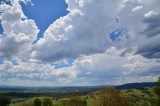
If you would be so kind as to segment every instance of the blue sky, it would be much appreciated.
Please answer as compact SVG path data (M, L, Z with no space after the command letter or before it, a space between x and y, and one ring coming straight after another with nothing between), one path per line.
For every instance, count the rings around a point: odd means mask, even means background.
M24 14L30 19L36 20L35 21L37 25L40 30L39 35L38 33L38 38L44 37L43 36L43 34L50 24L52 23L60 17L63 16L64 16L69 12L65 9L67 9L67 5L64 0L32 0L32 3L26 3L28 4L22 3L21 3Z
M40 30L40 31L37 36L37 40L38 39L43 37L43 33L45 32L48 27L48 26L61 17L62 17L68 14L69 11L67 11L67 7L68 7L65 1L66 0L39 0L41 1L37 0L32 0L32 1L33 2L29 3L26 4L22 2L21 4L22 8L22 9L25 15L30 19L31 19L35 20L36 24ZM57 68L69 67L72 63L73 60L70 57L68 60L67 58L68 64L53 64L54 67Z
M160 49L159 50L160 43L160 13L159 0L102 0L98 1L94 0L3 0L0 5L0 62L0 85L21 85L28 86L32 85L37 86L69 86L104 85L111 85L138 82L152 82L157 80L160 75Z
M37 36L37 40L36 41L40 38L44 37L43 36L43 34L50 24L51 24L56 20L61 17L65 16L70 11L67 11L67 7L68 7L65 1L63 0L32 0L32 2L25 4L27 3L22 2L20 3L22 7L22 9L25 15L30 19L31 19L35 20L36 24L40 30L40 31ZM54 64L55 68L67 67L70 64L72 64L72 60L70 59L68 59L68 60L69 64L59 64ZM0 25L0 31L1 35L3 33L3 29L1 23ZM0 63L3 63L3 61L1 58ZM3 1L7 2L5 0Z
M0 34L4 33L3 32L3 29L1 23L0 25Z

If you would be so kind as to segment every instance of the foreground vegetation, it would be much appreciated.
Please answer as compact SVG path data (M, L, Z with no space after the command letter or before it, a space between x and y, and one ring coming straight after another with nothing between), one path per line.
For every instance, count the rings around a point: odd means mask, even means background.
M57 98L45 97L36 97L26 100L20 102L12 103L8 106L159 106L158 103L159 98L158 97L154 92L155 87L150 87L152 88L135 89L125 90L119 91L113 88L108 88L99 90L95 92L82 96L76 96L63 98L55 99Z
M160 80L159 78L158 85L154 87L143 88L139 89L134 89L122 90L120 91L113 88L106 88L100 89L97 91L88 94L82 95L78 95L80 96L75 95L64 97L59 98L51 97L35 97L24 99L20 100L22 99L17 100L13 99L12 100L8 98L1 96L0 97L0 106L160 106Z

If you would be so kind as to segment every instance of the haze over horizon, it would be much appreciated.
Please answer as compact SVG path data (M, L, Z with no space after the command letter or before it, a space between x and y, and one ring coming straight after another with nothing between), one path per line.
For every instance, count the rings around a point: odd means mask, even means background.
M160 74L160 0L0 0L0 85L35 86L85 86L108 85L118 85L126 83L143 82L156 82Z

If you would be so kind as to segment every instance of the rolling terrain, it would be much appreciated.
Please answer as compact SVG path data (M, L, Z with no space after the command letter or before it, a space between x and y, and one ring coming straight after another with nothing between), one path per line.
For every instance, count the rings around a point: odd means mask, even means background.
M46 97L53 101L53 106L68 106L67 103L71 100L72 100L76 101L80 104L82 103L86 105L80 105L81 106L98 106L100 105L96 105L103 94L103 89L106 89L105 91L110 93L110 91L106 90L109 88L113 88L113 91L115 91L124 97L123 99L128 101L129 106L156 106L156 104L158 100L158 95L157 97L154 93L154 87L158 84L155 82L147 82L143 83L133 83L115 86L95 86L67 87L33 87L13 86L0 86L0 95L3 95L8 97L11 98L11 104L8 106L34 106L33 104L35 99L39 98L42 102ZM78 100L80 101L78 102L77 100ZM22 105L25 104L27 105Z

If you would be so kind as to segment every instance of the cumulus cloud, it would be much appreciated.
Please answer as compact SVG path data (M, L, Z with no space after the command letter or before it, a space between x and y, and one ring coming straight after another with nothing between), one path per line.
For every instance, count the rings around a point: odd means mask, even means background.
M146 40L142 43L139 46L137 53L139 53L146 57L147 58L160 58L160 48L159 50L160 44L159 40L160 38L160 13L155 11L151 11L147 12L144 16L143 23L147 24L147 27L145 29L142 33L143 34L146 36Z
M55 69L52 65L48 64L43 64L27 62L23 63L24 62L18 62L15 66L12 62L6 61L5 61L3 65L0 65L1 74L1 78L11 79L16 78L22 80L33 80L33 82L38 80L41 81L52 82L52 84L54 84L59 85L57 84L58 82L64 85L68 85L66 84L73 85L93 85L114 84L121 84L129 82L150 81L155 81L156 77L157 79L160 73L159 70L160 68L159 63L156 62L156 58L155 60L150 60L143 57L139 55L132 55L135 53L132 51L128 52L127 55L123 56L121 54L126 50L117 49L116 47L112 47L107 49L106 49L104 53L99 53L88 56L82 56L78 58L74 61L72 66L58 69Z
M44 37L39 40L33 47L32 58L39 60L39 61L52 62L69 57L76 58L82 55L89 55L97 53L101 53L105 51L105 49L114 45L115 46L123 48L129 48L133 46L139 46L142 39L146 39L146 35L150 35L150 33L158 33L158 26L151 24L146 30L146 26L148 26L147 21L144 16L146 17L148 10L152 10L154 5L156 10L160 7L157 5L158 1L156 0L151 2L147 0L145 2L140 0L130 1L131 0L107 1L101 1L87 0L73 1L67 0L68 8L69 13L65 16L58 19L52 24L48 28L44 34ZM108 35L111 32L117 29L126 29L128 38L120 42L112 42ZM156 27L156 31L149 31L151 25ZM118 24L114 23L118 16L119 22Z
M99 1L93 0L92 1L88 0L82 0L76 1L67 0L69 13L66 16L62 17L52 24L49 27L44 34L44 37L37 42L34 46L34 49L32 54L33 58L36 58L43 61L54 61L65 58L70 57L76 58L82 55L89 55L91 54L104 52L107 46L109 46L108 32L112 29L116 15L120 7L121 2L122 0L117 1L113 0L104 1L104 0Z
M160 34L160 13L158 12L152 11L150 11L144 15L144 17L143 21L146 25L147 23L147 28L145 29L144 34L148 36L146 37L150 37L155 36L159 34Z
M156 62L156 60L149 60L139 55L132 55L135 53L132 51L128 52L127 55L123 56L121 55L125 50L118 49L114 47L112 47L108 49L103 53L100 53L88 56L80 57L82 58L78 59L74 62L74 64L78 73L77 74L77 80L75 81L83 81L80 83L85 84L102 85L107 83L108 84L120 84L130 82L149 81L154 81L154 79L150 79L148 78L154 77L155 79L158 78L158 77L160 73L158 70L160 69L159 63ZM147 79L142 80L138 80L144 78L144 75ZM131 80L126 80L129 79ZM87 83L86 81L87 79Z
M20 1L25 2L32 1L28 0L12 0L12 6L2 2L0 7L3 11L0 17L2 26L4 31L0 38L0 58L4 59L4 62L0 66L0 78L7 83L12 80L14 80L20 84L24 81L35 83L40 83L44 86L43 81L45 84L54 85L62 84L65 85L69 84L72 85L92 85L115 84L119 84L132 82L155 81L160 74L159 70L160 66L159 60L160 54L159 44L160 34L160 13L159 0L106 0L66 0L69 12L65 17L61 17L51 24L45 32L44 37L39 39L37 42L33 43L39 31L34 21L35 20L28 19L24 14L19 3ZM66 64L69 66L56 68L54 64ZM67 58L73 59L72 63L68 63Z
M160 58L160 47L159 49L160 45L159 40L160 39L160 35L153 37L145 40L140 46L139 44L139 47L136 53L139 54L140 54L145 57L150 59L155 58Z
M140 54L145 57L148 58L159 58L159 48L158 50L159 43L158 38L159 40L159 13L160 9L158 5L160 2L160 1L156 0L151 1L147 0L146 1L140 0L130 1L132 0L126 0L123 5L122 8L119 13L119 23L118 28L123 28L127 29L129 37L130 37L130 42L126 44L128 45L125 47L133 47L133 46L137 47L137 49L136 54Z
M61 84L69 83L70 82L75 78L77 74L73 67L65 69L54 69L54 67L52 65L48 64L43 64L28 62L17 61L15 65L13 62L8 61L4 61L4 62L5 63L0 65L0 70L1 78L10 79L16 78L17 79L25 81L25 80L36 81L40 81L53 82L53 84L59 82L61 82Z
M26 59L29 57L27 56L31 48L31 45L32 43L35 39L39 31L34 21L35 20L27 19L27 18L23 13L23 12L18 0L16 0L11 2L11 5L4 3L1 4L0 7L2 10L3 11L0 18L1 20L1 24L3 28L4 31L2 36L0 38L0 58L9 59L13 59L17 58Z

